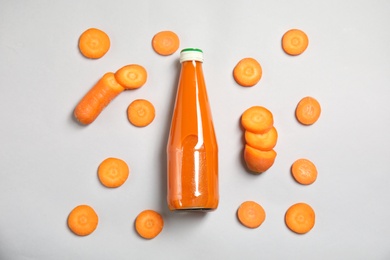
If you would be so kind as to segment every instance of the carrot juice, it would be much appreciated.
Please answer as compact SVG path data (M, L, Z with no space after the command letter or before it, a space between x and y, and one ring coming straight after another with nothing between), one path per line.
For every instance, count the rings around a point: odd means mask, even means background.
M167 199L169 210L200 210L207 211L216 209L219 201L218 182L218 147L202 68L203 58L203 52L199 49L189 48L181 51L180 55L181 69L173 114L167 148L167 178L168 182L167 193Z

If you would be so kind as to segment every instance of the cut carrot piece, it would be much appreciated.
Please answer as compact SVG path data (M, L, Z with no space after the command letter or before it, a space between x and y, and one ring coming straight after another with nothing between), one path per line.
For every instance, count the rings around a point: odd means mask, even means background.
M272 114L269 110L264 107L260 106L253 106L249 108L242 114L241 121L241 123L244 129L253 133L260 134L266 133L268 131L273 127L273 123L274 123Z
M308 45L309 41L307 35L302 30L296 29L291 29L284 34L282 38L282 47L284 51L288 54L293 56L298 55L304 52L306 49Z
M174 53L178 50L180 43L179 37L174 32L170 31L161 31L155 35L152 40L152 46L155 52L161 55L165 56L170 55Z
M118 158L114 158L110 157L101 162L101 163L98 168L98 176L101 183L105 186L111 188L115 188L121 186L127 179L129 175L129 168L126 162Z
M256 134L246 130L245 133L245 140L248 145L254 148L265 151L268 151L273 149L277 143L278 135L277 131L275 127L272 127L270 130L262 134Z
M156 237L162 230L164 226L164 222L162 217L158 212L151 210L143 210L137 217L135 223L135 227L138 234L142 237L146 239L152 239Z
M254 148L246 144L244 150L244 159L249 170L255 173L260 173L264 172L270 168L274 163L277 154L274 150L266 151L262 151Z
M319 118L321 113L321 107L319 103L315 98L311 97L308 96L301 99L298 104L296 108L295 114L297 119L301 124L308 125L314 124Z
M87 205L80 205L76 207L70 212L70 213L67 220L68 226L73 233L80 236L85 236L91 234L96 228L98 224L98 217L96 213L93 208Z
M144 127L148 125L154 120L155 116L155 109L152 103L144 99L140 99L133 101L129 106L127 112L128 118L131 123L136 126L140 127Z
M314 227L315 223L315 213L311 206L305 203L297 203L288 208L285 215L285 222L288 228L292 231L299 234L304 234L308 232Z
M86 57L92 59L97 59L103 57L108 51L110 47L110 39L108 35L104 32L101 30L95 28L91 28L89 29L88 29L82 33L79 39L79 49L82 54Z
M237 212L237 214L238 218L242 225L243 225L249 228L256 228L260 226L264 221L266 217L266 214L262 206L257 203L253 201L244 201L240 206Z
M291 168L291 172L295 180L299 183L304 185L308 185L311 184L316 181L317 175L317 171L316 167L310 160L304 159L297 159L293 164Z
M127 89L136 89L141 87L146 83L147 79L147 72L145 68L140 65L135 64L132 64L121 67L115 74L115 77L119 84L120 84Z
M104 75L97 83L83 98L76 107L74 111L74 116L80 123L84 124L88 124L92 123L107 105L118 95L125 89L116 81L113 73L109 72Z
M250 87L256 85L260 80L262 76L262 68L258 61L252 58L244 58L238 62L233 71L233 76L236 82L240 85L246 87Z

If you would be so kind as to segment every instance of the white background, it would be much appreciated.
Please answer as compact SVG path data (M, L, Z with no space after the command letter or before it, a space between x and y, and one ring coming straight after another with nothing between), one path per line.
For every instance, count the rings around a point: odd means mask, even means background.
M385 0L313 1L174 1L124 1L53 1L49 0L25 1L0 0L0 259L268 259L390 259L390 175L389 171L390 145L390 2ZM219 145L220 179L220 205L216 212L180 214L169 212L166 205L166 160L165 149L175 94L179 68L178 53L167 57L157 55L150 46L153 35L162 30L173 30L179 35L182 47L202 48L205 54L204 71ZM279 134L276 162L270 170L260 175L252 175L245 169L242 158L243 134L239 121L243 111L253 105L263 105L272 111ZM72 117L73 109L82 97L104 73L132 63L140 64L149 71L147 84L139 90L124 92L111 103L90 126L80 126ZM88 60L78 52L78 38L84 30L94 26L105 31L111 38L111 50L100 60ZM132 170L129 179L121 188L113 189L104 188L98 180L96 170L101 161L110 156L123 158ZM307 235L293 234L284 224L284 213L289 206L300 201L310 203L316 212L316 225ZM65 223L69 212L79 204L90 204L99 215L99 224L95 232L86 237L79 237L70 232ZM134 231L134 218L143 209L155 209L164 216L165 229L154 240L143 240ZM239 87L233 80L232 71L236 63L244 57L254 57L263 66L263 78L252 88ZM135 128L126 119L126 107L137 98L149 99L156 107L156 117L152 124L144 128ZM262 226L254 230L243 227L236 218L236 209L244 200L255 200L264 207L267 217ZM314 96L322 104L322 114L318 122L310 127L299 125L294 116L295 106L303 96ZM280 44L283 33L292 28L300 28L307 33L310 41L308 49L301 56L291 57L283 52ZM290 169L292 162L302 156L316 163L319 173L317 181L309 186L298 185L291 176Z

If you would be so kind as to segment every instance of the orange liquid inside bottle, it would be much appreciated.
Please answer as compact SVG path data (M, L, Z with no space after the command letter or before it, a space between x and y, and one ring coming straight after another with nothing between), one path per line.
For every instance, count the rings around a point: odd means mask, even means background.
M172 118L170 133L167 148L167 180L168 178L167 200L169 209L174 210L201 210L206 211L216 209L219 201L218 182L218 147L208 99L202 67L203 59L203 54L201 50L191 48L182 50L180 55L181 69L174 110Z

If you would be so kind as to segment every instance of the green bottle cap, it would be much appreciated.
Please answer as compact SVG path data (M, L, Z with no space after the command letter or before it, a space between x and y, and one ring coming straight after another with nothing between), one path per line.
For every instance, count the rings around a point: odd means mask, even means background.
M188 61L193 60L203 62L203 52L201 49L195 48L186 48L180 51L180 62Z

